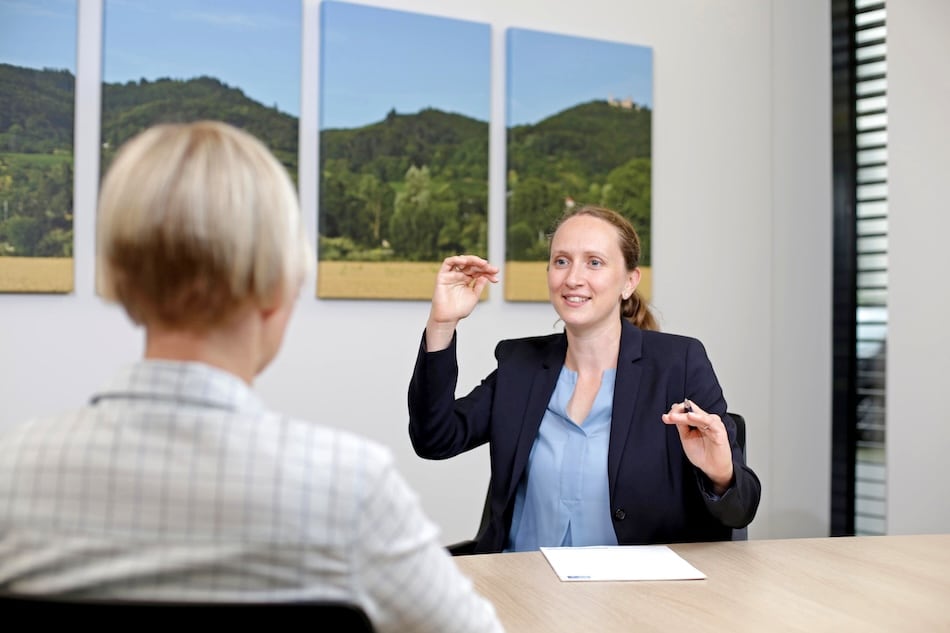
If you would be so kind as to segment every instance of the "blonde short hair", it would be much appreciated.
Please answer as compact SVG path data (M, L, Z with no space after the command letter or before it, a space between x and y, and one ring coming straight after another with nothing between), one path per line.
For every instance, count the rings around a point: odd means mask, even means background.
M101 186L97 222L97 287L103 298L120 302L134 322L201 331L219 324L248 302L271 308L296 290L315 262L307 239L294 187L286 171L261 142L248 133L221 122L203 121L187 124L156 125L138 135L122 146Z

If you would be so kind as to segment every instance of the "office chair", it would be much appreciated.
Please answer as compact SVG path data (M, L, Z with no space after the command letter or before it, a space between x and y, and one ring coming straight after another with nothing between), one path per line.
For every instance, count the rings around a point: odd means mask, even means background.
M490 485L485 498L483 510L476 538L465 540L450 544L446 548L452 556L469 555L474 553L474 549L477 539L486 527L489 519L489 508L491 492ZM726 412L734 421L736 426L736 439L744 458L746 458L746 424L743 416L733 412ZM733 529L732 540L748 540L747 528Z
M744 461L747 463L746 435L746 424L743 416L733 412L726 412L734 421L736 426L736 439L742 453ZM738 529L733 529L732 536L732 541L748 540L748 527Z
M121 624L124 630L138 617L140 623L152 626L190 624L207 621L217 626L255 626L272 627L281 622L305 623L308 629L362 633L374 633L373 627L364 611L357 605L337 601L315 602L234 602L228 603L147 601L93 598L89 599L52 595L18 594L0 591L0 613L12 616L25 615L31 626L65 623L77 624L95 619L96 627L108 630L111 625Z
M476 542L487 526L489 519L489 512L491 493L490 483L486 494L479 526L476 534L476 538L465 540L448 545L446 548L452 556L473 555Z

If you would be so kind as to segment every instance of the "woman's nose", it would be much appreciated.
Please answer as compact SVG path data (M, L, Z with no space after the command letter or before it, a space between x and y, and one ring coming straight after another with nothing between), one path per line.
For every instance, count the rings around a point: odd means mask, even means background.
M569 286L574 287L582 285L584 280L582 267L576 263L572 263L567 272L566 282Z

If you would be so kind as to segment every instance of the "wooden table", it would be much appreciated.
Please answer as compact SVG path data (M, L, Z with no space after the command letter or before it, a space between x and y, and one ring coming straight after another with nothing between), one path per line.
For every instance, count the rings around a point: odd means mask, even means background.
M950 632L950 534L940 535L825 538L682 544L670 547L708 576L706 580L641 582L560 582L541 552L464 556L455 558L460 569L472 579L479 592L491 600L508 632L580 633L710 631L736 632L749 631L889 631Z

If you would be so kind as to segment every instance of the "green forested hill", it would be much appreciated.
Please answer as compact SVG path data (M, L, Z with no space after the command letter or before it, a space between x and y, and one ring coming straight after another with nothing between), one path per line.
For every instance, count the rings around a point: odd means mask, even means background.
M416 114L397 114L391 111L384 120L360 128L322 131L321 136L321 156L323 160L343 160L350 172L371 173L385 181L401 180L410 166L427 166L436 178L449 170L454 174L480 178L487 177L488 124L465 116L426 108ZM518 177L552 177L552 172L570 174L585 181L602 175L633 158L649 158L651 143L651 112L647 109L626 110L608 105L606 101L594 101L570 108L532 125L515 126L508 131L508 170L517 172Z
M399 114L392 110L380 121L359 128L323 130L320 137L321 176L320 183L320 254L322 259L362 259L437 260L448 254L463 251L485 253L487 245L488 123L461 115L429 108L413 114Z
M381 113L382 120L359 128L323 130L320 134L320 255L326 259L380 259L437 260L447 254L461 252L487 254L488 122L430 108L412 114ZM516 126L508 130L508 258L537 259L547 256L543 234L564 208L565 199L609 205L631 217L642 231L649 226L651 111L639 108L627 110L599 101L577 105L533 125ZM72 153L74 78L69 71L29 69L0 64L0 255L70 255L72 240ZM161 79L102 85L102 174L121 143L152 124L209 118L223 120L249 131L271 148L296 180L298 160L298 118L252 100L241 91L208 76L185 80ZM649 259L649 240L645 235L645 260Z
M74 76L66 70L37 70L0 63L0 256L71 256L72 250L72 153L74 121Z
M518 177L550 177L552 170L569 173L588 179L602 175L633 158L649 158L651 150L651 110L642 108L628 110L608 105L607 101L593 101L577 105L532 125L513 126L508 132L508 170L517 172Z
M651 109L636 107L626 109L610 105L605 101L594 101L577 105L532 125L514 126L508 130L507 166L508 188L506 257L510 260L542 260L547 258L547 234L568 205L589 203L613 208L631 220L641 236L641 264L650 265L651 168Z
M39 70L0 64L0 255L29 256L70 256L72 252L72 140L74 125L74 76L66 70ZM135 134L156 123L212 119L223 120L249 131L267 144L296 181L298 161L298 135L297 118L249 99L240 89L230 87L213 78L200 77L188 80L163 79L102 85L102 163L100 173L105 172L118 146Z
M295 169L297 158L297 118L252 100L241 91L210 77L200 77L187 80L161 79L103 85L101 134L104 144L113 149L138 132L157 122L178 122L209 118L224 120L248 131L263 140L275 153L292 160ZM0 64L0 150L25 153L47 153L57 149L70 149L74 122L74 76L67 70L38 70Z
M410 166L427 166L434 177L445 175L487 179L488 123L457 114L429 108L414 114L398 114L391 110L382 121L353 129L325 130L321 132L321 156L323 160L343 160L351 172L370 173L387 182L403 180Z
M416 114L389 113L382 121L354 129L326 130L321 133L321 257L325 259L367 259L392 257L415 260L436 260L455 251L486 253L488 138L488 123L428 108ZM508 257L514 259L542 259L546 257L545 233L563 210L566 199L613 206L632 219L644 234L644 260L649 261L649 239L651 111L643 108L624 109L599 100L574 106L533 125L516 126L508 130Z
M216 118L241 128L261 139L287 167L296 180L298 159L298 133L297 118L252 100L240 90L207 76L186 80L162 79L151 81L143 79L136 82L104 84L102 98L102 137L104 145L104 162L107 163L118 146L136 133L158 122L181 122Z
M51 153L56 150L70 151L72 146L74 111L74 76L67 70L37 70L0 63L0 152L37 153Z

